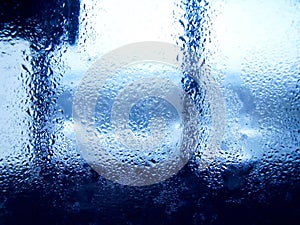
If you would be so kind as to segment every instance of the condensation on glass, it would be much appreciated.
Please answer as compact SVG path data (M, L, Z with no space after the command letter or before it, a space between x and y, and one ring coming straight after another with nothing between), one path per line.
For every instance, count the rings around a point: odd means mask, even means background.
M73 5L66 1L55 3L43 20L40 13L30 15L17 10L19 21L9 17L0 20L0 183L0 208L4 219L14 212L10 199L25 193L38 193L39 199L48 199L45 207L58 205L68 213L77 213L84 209L107 210L107 205L118 208L121 202L106 196L106 192L124 199L122 204L135 205L129 202L136 197L144 200L154 207L161 207L166 215L171 215L184 206L183 193L188 190L197 193L190 201L200 209L210 198L209 191L240 191L245 193L227 200L239 203L248 195L260 192L260 201L266 201L269 187L299 183L300 158L300 1L221 0L143 1L134 0L126 1L94 1L84 0ZM184 63L184 73L172 76L188 92L199 112L199 126L196 147L187 165L170 179L149 187L134 188L116 184L107 180L95 172L82 156L77 144L72 113L75 93L86 72L96 61L107 53L122 46L142 41L154 41L172 43L187 53ZM169 151L180 142L181 123L178 112L165 100L153 96L149 98L142 98L133 105L129 114L129 128L143 138L149 134L151 117L165 117L167 126L166 144L161 148L152 149L147 142L147 149L154 152L139 157L139 146L127 144L136 149L125 156L121 150L125 147L105 139L105 146L110 146L109 152L124 161L129 161L134 165L151 165L169 156ZM168 68L160 76L158 68L150 64L127 70L125 78L114 78L107 83L95 108L96 125L103 132L111 132L111 119L107 114L122 88L132 83L136 77L145 78L152 72L159 77L172 77ZM204 68L219 88L225 107L214 117L225 122L214 126L223 129L212 163L200 170L213 126L211 105L205 96L206 92L196 94L195 82L189 75L201 79L200 71ZM195 212L192 220L196 224L200 221L209 223L218 217L205 211L203 213ZM199 194L193 182L202 187L204 193ZM6 7L13 7L8 2ZM137 205L143 204L137 200Z

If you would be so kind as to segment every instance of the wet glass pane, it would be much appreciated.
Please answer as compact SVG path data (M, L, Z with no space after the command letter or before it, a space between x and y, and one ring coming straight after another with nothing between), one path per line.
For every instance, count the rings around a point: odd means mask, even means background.
M300 218L300 2L295 0L244 0L167 0L161 1L131 0L127 1L107 0L100 1L86 0L79 1L55 0L42 1L17 0L0 2L0 224L186 224L224 225L243 224L299 224Z

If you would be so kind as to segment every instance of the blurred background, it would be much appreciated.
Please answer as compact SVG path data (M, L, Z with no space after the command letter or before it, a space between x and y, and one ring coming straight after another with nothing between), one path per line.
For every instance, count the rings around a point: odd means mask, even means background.
M142 224L220 224L224 225L243 224L256 225L279 224L299 224L300 217L300 2L296 0L166 0L162 1L132 0L125 1L109 0L96 1L88 0L77 1L65 0L15 0L0 2L0 201L0 224ZM213 78L220 87L225 103L226 128L215 161L205 170L198 169L206 142L199 141L197 150L186 166L170 179L150 186L140 187L125 186L111 182L95 172L84 160L77 145L73 129L72 106L75 91L88 68L100 57L118 47L141 41L158 41L171 43L194 54L200 64L208 67ZM198 105L204 110L210 105Z

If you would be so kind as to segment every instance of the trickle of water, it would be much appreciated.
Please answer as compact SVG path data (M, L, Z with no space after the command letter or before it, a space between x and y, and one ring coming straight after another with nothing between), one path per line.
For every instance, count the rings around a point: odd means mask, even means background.
M242 179L257 180L256 173L261 175L264 179L268 179L272 176L274 182L279 184L289 179L299 179L297 163L289 164L291 158L295 163L300 155L294 152L299 146L300 107L299 96L300 34L299 23L300 19L299 10L300 5L295 1L232 1L223 1L182 1L182 6L186 11L185 16L179 21L185 30L179 38L179 45L193 53L193 57L198 59L199 63L210 68L210 73L221 87L226 107L226 126L225 133L218 156L218 162L227 165L251 165L252 170L251 175ZM232 188L240 186L239 175L234 175L236 179L226 177L225 186ZM267 173L261 173L267 168L271 168L272 174L278 174L274 176ZM257 189L264 188L264 184L257 185ZM224 170L231 174L226 165ZM286 173L291 173L289 177L285 176Z

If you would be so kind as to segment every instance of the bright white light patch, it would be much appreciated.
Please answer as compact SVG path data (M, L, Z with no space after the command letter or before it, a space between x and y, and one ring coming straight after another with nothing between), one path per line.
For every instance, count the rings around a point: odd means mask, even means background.
M276 1L268 0L264 1L258 0L248 0L244 1L234 0L229 0L224 3L221 6L215 20L213 21L213 25L219 45L219 51L221 51L223 55L227 57L228 69L231 71L239 71L243 58L249 51L263 49L271 53L267 55L263 55L264 59L270 62L282 60L282 56L283 54L289 58L297 56L300 52L294 47L295 43L298 39L298 32L296 27L293 27L293 23L296 18L299 22L300 15L298 10L292 3L293 1L280 0ZM277 59L274 53L278 52L278 56Z

